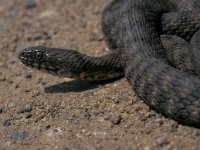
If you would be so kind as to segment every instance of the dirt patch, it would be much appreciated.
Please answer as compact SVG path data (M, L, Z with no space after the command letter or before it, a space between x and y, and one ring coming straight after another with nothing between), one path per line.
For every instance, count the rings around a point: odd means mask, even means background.
M151 150L156 149L174 149L178 150L187 149L199 149L200 145L199 141L200 135L199 129L194 128L181 125L174 121L166 118L150 109L138 98L131 89L126 80L122 79L108 83L92 83L84 81L76 81L60 78L39 72L28 68L22 65L16 57L20 49L29 46L42 45L74 49L93 56L98 56L106 53L108 49L103 39L103 35L101 31L101 15L103 8L109 3L105 0L92 1L90 0L47 0L12 0L14 1L0 0L0 7L0 86L1 84L0 93L0 149L52 149L77 150L87 149L91 150L96 149L130 150L139 149Z

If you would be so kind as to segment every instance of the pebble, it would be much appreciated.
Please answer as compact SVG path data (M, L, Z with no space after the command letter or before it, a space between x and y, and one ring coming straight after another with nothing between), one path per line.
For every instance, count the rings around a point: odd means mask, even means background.
M47 33L43 35L43 39L46 40L51 39L51 36Z
M58 137L58 136L63 134L63 132L61 128L53 128L55 129L50 129L47 134L47 135L49 138L53 138L53 139Z
M200 136L200 131L198 129L195 133L194 131L194 135L198 137Z
M119 104L120 103L119 99L116 99L116 98L112 101L116 104Z
M35 34L37 35L34 35L28 38L31 40L36 40L34 41L42 39L44 37L40 34Z
M90 120L91 118L91 113L90 112L86 112L82 115L84 115L85 119Z
M28 39L26 40L31 41L35 41L43 39L46 40L51 39L51 36L46 32L38 34L37 34L29 36L28 35Z
M37 5L35 1L36 0L27 0L26 5L25 3L25 8L30 9L31 8L35 8Z
M106 117L105 116L105 120L110 120L108 121L112 122L113 126L114 125L120 124L122 119L121 115L117 114L112 114L110 115Z
M16 60L11 60L7 61L8 65L12 65L16 63Z
M18 50L24 49L28 47L28 45L22 44L20 45L19 45L17 49L20 49Z
M11 134L10 138L14 140L21 140L27 137L28 137L28 132L26 131L16 131Z
M13 75L16 77L20 77L22 75L20 74L22 73L18 72Z
M0 76L0 81L5 81L6 80L5 76L1 75Z
M24 90L26 93L30 92L32 89L33 88L28 88Z
M47 129L50 129L51 127L51 125L49 124L48 125L47 124L45 128Z
M9 80L8 83L13 84L15 82L13 80Z
M15 87L16 89L20 87L19 85L15 83L14 85L14 89Z
M42 12L39 17L41 19L48 18L57 17L58 15L55 11L49 10L45 10L47 11Z
M3 113L3 108L0 108L0 113Z
M92 7L92 13L95 14L99 14L101 12L98 6L94 6L96 7Z
M178 122L174 121L172 121L171 126L173 129L178 128Z
M161 137L156 140L156 144L159 146L161 146L165 145L169 143L168 139L165 137Z
M22 108L18 111L19 115L21 113L30 113L32 111L32 107L31 106L27 106Z
M90 32L90 36L89 41L102 41L104 37L102 36L104 35L98 35L100 34L94 31L91 33Z
M32 78L32 74L31 73L27 73L25 76L25 78L30 79Z
M27 119L32 117L32 113L31 115L30 113L26 115L25 118Z
M103 131L94 131L93 133L93 137L94 136L97 138L103 139L107 139L108 137L108 133Z
M3 126L6 126L7 127L11 125L11 120L9 119L5 119L7 120L3 121Z
M13 40L14 44L15 43L19 41L19 36L15 35L12 40Z
M17 101L19 101L20 97L16 97L16 100L14 101L9 102L7 106L8 108L12 108L16 107L17 103L16 105Z

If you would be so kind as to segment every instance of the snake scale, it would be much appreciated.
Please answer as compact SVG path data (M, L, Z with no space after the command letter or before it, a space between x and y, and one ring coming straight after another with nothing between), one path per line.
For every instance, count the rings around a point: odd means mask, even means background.
M169 64L165 49L163 47L160 36L162 34L167 34L179 36L189 42L191 39L192 48L194 48L193 63L197 70L196 74L199 74L199 60L196 53L200 47L196 42L200 41L200 33L196 31L200 30L200 1L196 0L113 0L105 9L102 16L102 27L108 46L114 50L102 57L90 57L73 50L69 50L39 46L32 47L21 50L18 57L25 65L57 75L67 77L78 79L97 80L104 80L120 76L124 74L132 88L141 99L150 107L166 116L184 124L200 127L200 80L195 76L175 68L177 63L173 67ZM185 66L187 67L187 61Z

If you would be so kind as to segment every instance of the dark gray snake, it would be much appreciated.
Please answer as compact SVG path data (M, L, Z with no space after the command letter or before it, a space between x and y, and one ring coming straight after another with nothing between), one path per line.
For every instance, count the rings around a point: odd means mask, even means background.
M28 48L20 51L19 58L25 65L57 75L67 77L78 79L97 80L103 80L120 76L124 74L130 84L139 97L144 100L144 102L155 110L182 123L200 127L200 80L195 76L179 70L174 67L178 66L189 72L194 73L187 61L182 63L176 62L177 56L173 57L169 52L164 49L160 39L160 34L169 34L179 36L189 42L193 36L191 43L194 55L191 57L196 61L192 62L197 69L194 70L199 74L199 60L196 53L200 47L196 42L200 41L200 32L196 32L200 29L200 2L197 0L115 0L104 9L102 20L102 26L105 37L109 47L115 50L104 56L96 58L87 56L78 52L71 50L67 50L55 48L50 48L39 46ZM179 58L186 57L186 52ZM171 59L172 64L168 65Z

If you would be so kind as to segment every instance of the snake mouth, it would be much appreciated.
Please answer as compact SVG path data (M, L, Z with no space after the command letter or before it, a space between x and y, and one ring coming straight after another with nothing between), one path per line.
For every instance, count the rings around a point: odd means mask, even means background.
M47 73L51 72L52 75L52 72L56 72L54 74L56 73L58 69L51 67L50 67L44 63L35 62L34 59L27 58L22 56L19 56L20 61L26 66L30 67L31 68L35 68L33 69L39 70L45 72L49 72Z
M53 75L57 75L58 70L59 69L50 67L44 63L35 63L33 59L29 59L24 57L21 57L19 58L24 65L30 68L34 68L33 69L41 71L45 73L49 73Z
M18 58L24 65L31 66L35 66L33 65L34 63L33 59L29 58L26 57L25 54L26 56L25 52L21 51L18 56Z
M46 64L48 63L44 61L44 57L42 52L36 53L30 49L23 49L25 50L21 50L18 55L18 58L24 65L34 69L39 70L43 72L46 72L54 75L57 74L58 69L53 67L48 67L50 66ZM40 60L42 59L43 61Z
M32 68L39 66L38 67L41 65L34 63L34 59L32 59L30 53L28 53L23 50L21 51L20 51L18 55L18 59L25 65Z
M36 69L44 68L42 69L48 68L45 64L44 66L45 58L45 52L42 48L44 47L38 46L34 47L32 47L24 49L21 50L18 55L18 59L25 65L33 68L36 67L38 68Z

